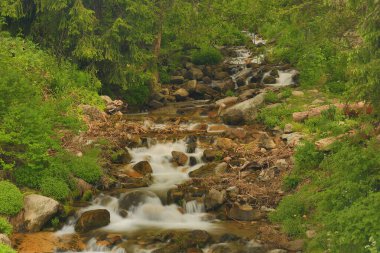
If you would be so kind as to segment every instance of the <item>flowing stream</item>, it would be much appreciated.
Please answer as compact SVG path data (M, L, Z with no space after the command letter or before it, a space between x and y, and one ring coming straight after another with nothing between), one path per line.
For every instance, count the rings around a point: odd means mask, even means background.
M208 220L202 204L195 200L187 202L181 207L174 204L166 205L165 200L159 197L163 192L165 196L168 190L189 179L188 173L193 170L198 168L202 165L201 158L204 150L197 148L193 153L187 153L188 156L194 157L197 162L195 166L190 166L189 162L184 166L175 166L171 161L171 151L180 151L186 153L187 147L185 140L159 143L146 147L136 148L130 150L134 162L147 161L151 164L153 171L152 175L153 179L153 184L148 187L124 193L114 196L103 194L94 199L90 206L80 209L79 214L86 211L100 209L107 209L111 215L111 223L107 226L99 230L100 232L126 234L139 234L140 231L169 229L167 230L192 230L199 229L209 231L216 230L217 226L214 221ZM125 253L124 249L120 248L109 248L97 245L95 237L87 243L87 252L108 252ZM125 200L127 202L133 201L133 205L129 206L128 211L128 216L124 217L120 213L123 200L130 192L136 192L140 193L136 197ZM74 226L77 219L71 218L68 223L56 234L59 236L72 233L75 233ZM144 252L143 249L136 248L134 252L137 253Z
M203 150L198 147L192 152L188 152L186 140L166 141L159 142L153 139L154 143L148 143L147 147L139 147L128 150L133 158L132 164L142 161L148 161L153 169L152 178L153 182L150 186L114 194L103 193L95 198L90 205L79 210L76 216L69 219L67 223L60 231L56 232L57 236L61 236L75 233L74 226L76 221L80 214L86 211L98 209L107 209L110 214L110 224L92 233L93 237L87 243L86 252L143 253L148 253L155 250L154 246L140 245L138 241L139 236L152 231L173 230L205 230L211 233L222 230L227 231L226 227L222 228L219 222L206 213L203 203L194 200L184 203L180 206L173 204L167 204L167 191L190 179L188 173L202 166L202 158ZM231 77L238 89L237 80L243 76L246 84L248 84L252 75L252 70L248 65L253 63L260 64L264 61L264 55L254 55L244 46L232 48L234 56L227 59L227 63L234 67L235 70ZM98 245L96 237L98 233L109 234L124 234L124 242L130 247L110 247ZM266 86L281 87L293 84L293 80L296 70L291 69L284 71L279 70L276 82ZM187 162L186 166L177 166L172 163L172 151L180 151L191 157L192 163ZM248 33L255 45L266 44L265 40L254 34ZM147 120L145 124L152 128L163 129L168 126L164 123L156 124ZM181 124L180 129L192 129L197 122L186 124ZM167 108L157 112L162 116L168 113ZM210 246L202 251L210 253L215 246ZM194 107L201 107L206 101L199 104L194 102ZM246 247L255 247L249 243ZM270 75L268 71L263 77ZM134 197L130 199L131 193Z

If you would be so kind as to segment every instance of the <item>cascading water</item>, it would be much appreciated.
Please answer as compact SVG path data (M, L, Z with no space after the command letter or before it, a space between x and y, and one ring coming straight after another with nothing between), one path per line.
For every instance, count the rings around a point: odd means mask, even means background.
M101 195L94 199L90 206L81 209L78 214L91 210L102 209L107 209L110 214L110 224L99 231L109 233L118 233L122 234L135 233L139 231L158 229L194 229L211 230L217 227L211 221L206 221L203 204L196 201L191 201L185 204L183 208L174 204L168 205L164 205L161 200L154 192L159 192L166 191L189 179L188 173L202 165L201 161L202 151L197 148L195 152L187 155L195 158L199 163L193 167L188 164L184 166L175 166L171 161L171 151L178 151L186 153L186 142L182 140L172 143L160 143L147 147L136 148L129 150L134 162L147 161L151 164L153 171L152 175L153 179L153 183L151 186L122 194L117 197L106 195ZM86 252L107 252L124 253L125 251L120 248L109 248L97 245L95 239L91 239L88 243ZM75 218L71 218L66 226L56 233L59 235L74 233ZM127 203L127 218L120 213ZM145 252L149 252L137 247L134 253ZM136 193L132 199L129 195Z

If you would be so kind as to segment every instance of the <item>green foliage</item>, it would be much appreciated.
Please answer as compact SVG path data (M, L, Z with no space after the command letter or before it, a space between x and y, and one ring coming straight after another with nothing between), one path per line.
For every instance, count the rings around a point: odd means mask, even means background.
M97 183L102 175L102 170L97 160L97 159L99 155L99 150L95 149L91 149L93 150L88 150L83 156L78 159L74 159L68 158L68 161L67 161L70 165L71 170L74 175L84 180L89 183Z
M225 95L229 97L231 97L235 96L235 92L231 90L227 90L229 91L226 91Z
M283 226L284 231L290 235L296 237L301 235L307 230L304 224L304 220L303 216L307 214L310 207L307 201L306 196L303 196L302 193L296 193L298 194L288 196L284 199L278 207L275 212L270 215L270 220L274 222L281 222Z
M380 196L378 192L380 185L380 158L378 154L379 144L373 141L353 143L347 141L334 146L330 154L324 157L316 151L313 144L306 144L297 149L296 155L296 169L289 178L296 177L301 179L311 175L304 172L318 167L319 171L315 171L310 183L302 186L300 191L283 199L276 211L271 216L271 221L282 223L284 231L294 236L302 236L306 227L319 224L317 234L319 235L308 244L308 252L326 251L333 252L365 252L379 250L380 234L378 230L380 222L378 211L380 204Z
M13 38L3 32L0 38L0 91L2 95L0 99L0 162L2 167L8 169L18 185L44 190L47 195L62 199L68 195L69 180L71 171L64 158L66 153L61 146L61 132L74 132L82 129L82 123L79 118L78 105L82 103L97 105L102 103L97 93L99 86L99 81L91 75L77 70L74 65L62 60L60 62L50 55L38 49L33 43L17 38ZM57 189L47 187L52 183L45 178L58 179L62 181ZM81 158L72 157L72 163Z
M294 156L295 160L295 165L297 169L306 171L316 169L322 161L324 157L324 154L316 149L316 147L313 143L309 142L304 142L303 145L299 145L296 150L296 152Z
M7 245L3 244L0 243L0 252L3 253L17 253L17 252Z
M299 176L293 175L289 175L285 177L283 181L283 186L286 191L293 190L298 186L301 181L301 178Z
M0 181L0 203L2 203L0 206L0 214L7 215L14 215L16 214L22 209L23 205L23 196L19 189L13 184L7 181Z
M55 218L51 219L51 224L54 229L59 229L60 223L60 222L58 217L53 217Z
M279 98L277 94L275 92L271 91L270 91L266 93L265 97L265 101L268 103L275 103L279 102Z
M264 108L260 110L258 117L258 121L271 128L273 128L277 126L283 127L285 125L285 121L286 121L291 118L292 114L295 110L295 109L287 107L286 105L282 104L281 105L270 108Z
M68 196L70 192L70 190L68 186L65 182L64 180L56 178L50 177L45 177L47 178L43 178L40 184L40 189L43 195L54 198L54 199L59 200L65 200Z
M192 62L198 65L215 65L221 62L223 57L219 50L214 48L208 47L206 48L202 48L198 51L194 52L192 55Z
M88 190L89 191L84 192L82 197L82 201L90 201L92 199L93 195L92 191Z
M147 102L150 94L149 88L147 86L141 85L139 86L133 86L128 89L125 93L125 98L131 106L132 105L141 105Z
M5 234L9 236L12 233L13 229L12 225L4 218L0 217L0 234Z

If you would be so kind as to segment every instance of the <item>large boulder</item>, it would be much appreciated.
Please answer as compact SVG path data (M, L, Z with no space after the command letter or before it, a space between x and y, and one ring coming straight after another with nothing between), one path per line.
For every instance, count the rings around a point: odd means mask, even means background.
M229 109L231 110L227 110L224 114L223 112L222 118L223 122L228 125L243 125L245 122L243 111L235 109Z
M265 97L265 93L261 93L253 98L247 100L243 102L237 104L231 107L226 110L225 111L222 116L223 120L226 124L229 124L234 123L234 125L238 125L243 123L241 122L250 122L257 118L257 115L258 107L264 103Z
M108 210L104 209L96 209L98 210L93 210L87 211L83 213L82 214L76 223L75 227L75 231L81 233L86 232L106 226L110 223L110 214Z
M25 229L29 232L35 232L40 231L43 226L59 211L60 204L56 200L40 195L33 194L25 196L24 201L24 217Z

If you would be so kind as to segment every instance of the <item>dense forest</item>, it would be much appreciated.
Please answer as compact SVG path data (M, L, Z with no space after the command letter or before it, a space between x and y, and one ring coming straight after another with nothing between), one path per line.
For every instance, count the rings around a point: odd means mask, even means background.
M141 126L127 113L149 111L170 104L207 99L219 106L217 100L238 97L233 103L242 102L241 95L246 89L227 73L225 63L231 55L227 50L244 47L255 55L263 55L264 62L246 64L256 73L270 66L290 66L297 71L296 85L271 89L259 85L269 74L255 80L249 76L253 89L250 99L265 90L263 103L259 106L255 118L238 124L232 119L209 117L218 123L242 126L249 134L256 126L272 135L278 149L265 146L264 150L290 150L286 161L291 165L278 176L280 189L270 206L273 210L266 215L263 223L280 227L279 233L290 241L304 241L302 252L364 252L375 253L380 251L380 4L377 0L55 0L0 0L0 253L23 252L14 238L28 232L58 230L72 214L76 202L91 202L102 191L118 188L119 177L113 176L113 165L131 163L130 155L144 138L147 116ZM38 229L20 229L20 212L27 211L25 200L31 194L44 196L59 203L60 211L48 217ZM240 145L253 150L244 136L235 138L234 151L227 151L229 145L219 145L217 154L210 161L205 154L203 162L226 162L231 170L240 166L239 180L247 165L234 163ZM279 131L285 131L288 127L303 135L302 141L293 147L279 145L275 135ZM310 111L304 118L300 113L310 110L309 105L316 104L322 99L323 111L311 116ZM158 250L148 252L247 252L224 250L216 251L212 251ZM237 84L227 88L215 88L220 80ZM265 38L265 43L252 43L251 34ZM170 122L164 115L157 115L155 121ZM188 88L193 79L204 87ZM228 109L218 106L219 115L227 115ZM328 140L329 147L319 148L320 140ZM255 155L244 160L260 161L260 155ZM177 129L175 139L187 137ZM221 183L216 188L220 191L230 189ZM122 109L111 106L122 102ZM267 188L276 187L276 183L268 183ZM163 134L152 131L155 138ZM133 135L125 142L126 133ZM178 125L184 121L178 115ZM272 240L270 245L281 246ZM296 252L290 247L285 252ZM283 252L279 251L253 251L258 252ZM267 243L264 236L260 241ZM32 223L22 223L27 227Z

